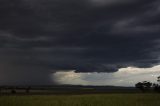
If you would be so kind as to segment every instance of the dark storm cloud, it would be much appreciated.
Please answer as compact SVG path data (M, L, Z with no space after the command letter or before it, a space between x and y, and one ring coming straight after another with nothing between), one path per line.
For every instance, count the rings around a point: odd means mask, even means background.
M159 63L159 59L160 19L160 2L156 0L109 0L41 0L0 0L0 45L1 49L0 54L0 62L4 64L1 70L5 70L5 79L9 79L14 72L13 78L22 74L24 77L37 75L35 82L45 81L49 83L48 75L53 72L60 70L76 70L76 72L116 72L119 68L128 66L149 67Z

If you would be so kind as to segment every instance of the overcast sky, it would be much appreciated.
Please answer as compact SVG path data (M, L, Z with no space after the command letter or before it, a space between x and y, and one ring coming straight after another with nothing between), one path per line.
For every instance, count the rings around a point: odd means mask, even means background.
M38 85L59 84L63 84L67 83L72 84L81 84L122 85L120 86L133 85L126 81L130 76L132 80L136 79L134 82L145 79L153 81L152 74L155 78L155 70L157 68L156 75L160 74L157 67L159 67L160 55L160 0L0 0L0 85L11 85L15 84L22 85ZM72 75L82 81L63 80L62 78L66 76L72 79ZM119 70L125 70L127 74L124 73ZM104 79L98 79L104 76ZM116 83L117 81L121 81L121 83ZM136 74L132 74L133 70ZM83 79L85 75L85 80Z

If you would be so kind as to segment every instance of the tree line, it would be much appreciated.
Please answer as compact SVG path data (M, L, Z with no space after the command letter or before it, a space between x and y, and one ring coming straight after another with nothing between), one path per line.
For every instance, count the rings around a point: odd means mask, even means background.
M139 89L143 92L147 92L152 90L158 92L160 92L160 76L158 76L157 79L157 83L152 83L148 81L144 81L136 83L135 86L135 87Z
M30 93L31 87L29 86L24 88L12 87L0 87L0 92L1 94L2 90L10 90L10 93L14 94L17 93L17 90L25 90L25 93Z

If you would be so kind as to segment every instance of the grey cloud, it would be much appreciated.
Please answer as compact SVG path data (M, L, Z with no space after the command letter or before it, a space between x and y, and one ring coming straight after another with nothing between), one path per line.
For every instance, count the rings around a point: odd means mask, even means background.
M93 6L90 1L82 0L42 0L0 0L0 20L0 44L1 50L0 52L1 62L8 66L12 65L13 68L4 67L6 78L10 79L7 75L7 73L16 73L20 75L18 71L22 73L30 73L31 77L38 75L36 81L40 80L43 74L42 82L45 81L50 83L50 79L47 78L48 75L59 70L76 70L76 72L114 72L123 67L133 66L140 67L150 67L159 63L159 55L158 44L154 42L160 38L159 33L160 22L159 17L159 2L156 0L122 0L120 4L118 0L110 1L103 1L109 4L101 6Z

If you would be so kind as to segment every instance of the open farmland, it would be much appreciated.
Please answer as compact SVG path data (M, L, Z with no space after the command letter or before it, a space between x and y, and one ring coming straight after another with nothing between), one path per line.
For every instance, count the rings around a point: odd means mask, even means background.
M114 93L116 94L93 94L75 95L7 95L0 96L0 106L159 106L160 104L160 95L158 94L122 94L118 94Z

